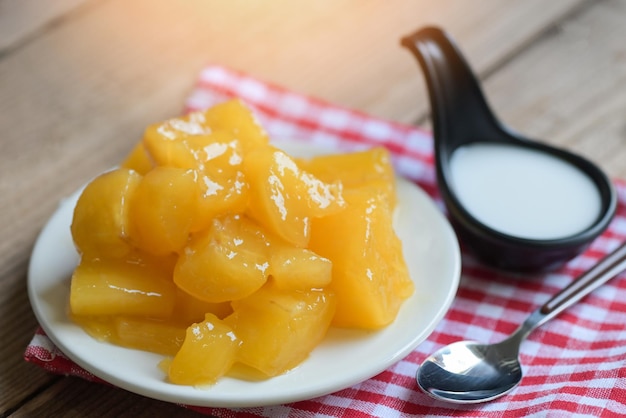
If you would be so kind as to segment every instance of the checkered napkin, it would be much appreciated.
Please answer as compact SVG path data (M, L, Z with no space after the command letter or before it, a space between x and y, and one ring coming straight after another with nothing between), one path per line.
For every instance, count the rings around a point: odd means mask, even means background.
M460 288L450 310L430 337L404 359L373 378L341 391L314 399L278 406L235 409L188 407L206 414L221 417L287 417L338 416L361 417L371 416L390 417L431 415L436 416L612 416L626 413L626 274L620 275L531 335L521 348L521 355L525 376L521 385L508 395L493 402L471 406L447 404L436 401L418 390L414 378L418 365L431 353L446 344L464 339L492 342L501 340L510 333L536 308L626 239L626 182L615 181L619 197L618 213L608 230L584 253L559 270L534 280L522 280L486 269L464 252ZM255 109L263 125L273 138L293 138L342 150L351 150L373 145L383 145L392 151L397 172L420 185L443 210L435 183L432 139L429 133L415 128L385 121L301 95L219 66L209 66L202 72L197 86L187 101L188 110L202 109L234 96L242 98ZM24 354L26 359L56 373L78 375L89 380L98 380L65 357L39 329Z

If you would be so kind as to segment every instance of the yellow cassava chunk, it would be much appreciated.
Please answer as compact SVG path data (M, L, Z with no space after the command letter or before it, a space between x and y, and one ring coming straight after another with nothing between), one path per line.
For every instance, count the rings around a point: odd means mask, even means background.
M228 132L242 144L245 153L260 146L266 146L269 142L269 137L263 128L256 119L251 109L242 101L238 99L233 99L214 106L205 111L203 115L205 121L205 125L209 126L214 130L222 130Z
M208 229L196 234L180 256L174 271L174 282L183 290L198 299L208 302L217 303L244 298L258 289L266 282L268 275L270 237L258 225L241 215L216 218Z
M165 355L175 355L181 347L185 336L186 326L177 321L167 320L158 320L149 318L127 317L118 316L114 318L115 335L112 342L125 347L147 351Z
M276 287L280 289L306 290L314 288L322 288L326 286L331 282L332 276L332 264L329 259L322 257L307 249L287 246L284 246L273 249L270 262L269 273Z
M182 117L170 119L166 121L149 126L144 133L143 143L148 153L157 165L165 165L186 168L201 168L214 158L219 154L219 148L226 144L237 151L233 158L241 157L254 148L267 145L269 141L267 134L256 121L252 112L241 100L232 100L217 105L204 111L194 112ZM236 164L241 161L230 161Z
M175 321L126 316L79 316L73 315L72 320L78 324L90 335L100 341L104 341L121 346L166 355L174 356L181 346L185 336L186 326Z
M210 128L202 124L203 119L201 113L193 113L186 116L168 120L148 126L145 130L142 143L149 157L156 166L169 166L181 168L196 168L196 160L192 150L190 150L185 140L186 138L197 136L207 137L212 133Z
M138 142L135 146L123 161L120 167L130 169L135 171L142 175L144 175L154 167L154 165L144 146L143 142Z
M129 242L131 238L131 226L128 203L131 199L141 179L140 175L133 170L125 169L118 169L103 174L97 177L88 184L82 192L74 210L71 231L74 242L79 252L86 258L97 257L123 257L131 251L132 247Z
M111 342L115 337L115 332L114 317L110 316L86 316L74 315L70 312L69 314L73 322L77 323L89 335L99 341L106 342Z
M153 161L159 166L169 166L194 170L200 190L198 198L198 216L194 218L191 229L194 233L207 227L213 217L243 212L248 201L247 182L242 171L242 163L246 153L257 147L267 146L268 140L264 131L254 121L253 115L245 105L237 100L223 103L203 112L195 112L183 117L171 119L161 123L152 125L146 129L142 143ZM243 123L239 127L232 123Z
M215 174L208 174L205 172L198 172L198 182L200 189L200 193L198 199L198 215L192 225L192 231L195 232L207 228L215 217L240 213L245 211L248 201L248 184L242 171L234 170L230 173L226 172Z
M173 310L176 297L176 289L171 279L171 273L160 264L149 261L134 259L87 259L83 258L71 277L70 306L73 315L140 315L156 318L169 318Z
M153 254L162 255L180 251L186 243L198 209L198 203L197 199L199 192L194 171L172 167L156 167L145 175L139 183L130 204L130 218L133 223L138 247Z
M333 278L330 288L336 293L338 302L337 309L333 322L335 326L368 329L378 329L387 325L394 320L403 301L413 293L413 283L409 276L402 252L402 245L393 228L392 221L392 211L383 193L379 193L376 188L368 187L345 189L344 194L347 204L346 210L330 216L313 220L310 249L332 261L333 265Z
M322 290L300 291L282 291L267 285L247 298L233 302L234 313L223 320L231 326L242 342L237 357L238 361L259 371L268 376L276 376L300 364L319 343L326 334L335 310L335 300L332 294Z
M187 385L206 385L214 383L228 371L235 361L236 354L239 348L240 342L230 326L212 314L207 314L204 321L192 325L187 329L185 338L181 348L169 364L168 371L169 380L173 383Z
M282 151L269 147L256 149L248 154L244 162L244 172L249 182L251 202L248 207L248 212L252 218L289 243L299 247L306 247L310 237L310 222L313 217L325 216L343 209L344 203L341 193L341 187L336 184L329 184L321 181L309 173L301 170L293 159Z
M156 166L167 166L192 169L202 168L203 164L207 162L208 155L202 152L203 148L217 141L223 140L224 136L214 132L212 128L206 125L203 113L197 112L185 116L174 118L148 126L145 130L142 142L147 154Z
M213 218L221 215L239 213L244 212L248 198L248 190L247 183L242 171L242 162L244 151L241 141L234 139L224 131L218 131L208 136L199 136L186 138L185 142L196 160L195 166L200 193L198 200L198 216L191 227L194 232L208 227Z
M171 321L138 317L122 316L79 316L73 315L72 320L78 324L90 335L100 341L104 341L121 346L166 355L174 355L180 347L184 338L186 326Z
M345 188L361 187L367 185L373 185L381 188L388 196L391 206L395 206L396 198L395 175L389 151L383 147L376 147L366 150L348 153L323 155L306 159L302 158L297 159L298 163L304 170L308 171L323 181L328 182L340 181Z
M229 301L217 303L206 302L196 298L179 288L177 288L177 296L174 310L172 317L181 322L187 325L191 325L193 323L201 322L205 317L205 313L211 313L222 319L231 314L233 312Z

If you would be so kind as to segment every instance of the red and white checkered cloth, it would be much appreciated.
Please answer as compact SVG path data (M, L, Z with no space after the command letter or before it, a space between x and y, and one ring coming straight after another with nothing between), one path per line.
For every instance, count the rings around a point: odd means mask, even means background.
M626 239L626 182L615 180L619 198L618 214L608 230L594 242L590 249L558 271L545 275L538 280L519 280L484 268L468 255L463 253L462 277L457 296L448 313L430 337L405 358L384 372L353 387L319 398L278 406L237 409L189 407L195 410L218 417L328 417L343 416L348 417L453 416L491 417L496 416L613 416L626 413L626 274L620 275L531 335L520 350L525 376L520 386L508 395L490 403L469 406L446 404L433 400L418 389L414 378L418 365L431 353L446 344L465 338L486 342L499 341L511 332L537 307ZM412 127L377 119L362 113L342 108L259 81L247 75L217 66L208 66L201 74L199 82L187 102L188 111L204 108L234 96L241 98L255 109L263 125L273 138L293 138L346 150L374 144L383 145L392 151L397 173L416 182L443 208L435 183L432 139L429 133ZM78 375L89 380L99 380L74 364L39 330L26 350L25 359L56 373Z

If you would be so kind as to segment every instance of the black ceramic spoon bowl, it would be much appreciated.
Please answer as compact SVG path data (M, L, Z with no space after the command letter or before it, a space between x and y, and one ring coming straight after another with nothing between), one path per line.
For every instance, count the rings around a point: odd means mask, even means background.
M537 272L555 269L581 252L606 229L616 210L616 195L610 180L596 165L578 155L524 137L505 126L493 114L471 69L450 37L439 28L427 27L402 39L402 45L408 48L417 59L424 73L429 93L433 126L437 182L452 223L461 241L479 259L486 264L497 268L519 272ZM454 189L450 164L451 155L460 147L475 143L509 144L549 154L571 164L586 174L597 188L600 198L600 209L598 215L591 225L573 234L557 238L539 239L516 236L497 230L477 220L461 203Z

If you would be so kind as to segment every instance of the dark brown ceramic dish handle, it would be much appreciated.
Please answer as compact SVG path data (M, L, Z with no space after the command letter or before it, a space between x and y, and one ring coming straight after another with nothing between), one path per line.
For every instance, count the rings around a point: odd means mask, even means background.
M542 306L540 310L542 314L547 316L544 321L550 319L577 302L585 296L614 277L626 268L626 243L624 243L594 266L553 297Z

